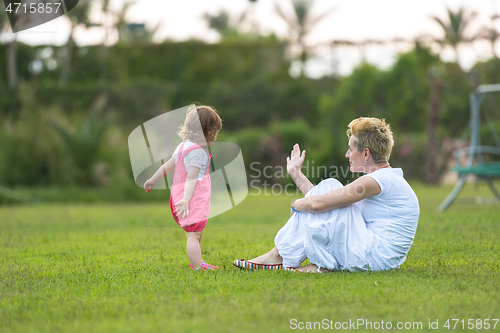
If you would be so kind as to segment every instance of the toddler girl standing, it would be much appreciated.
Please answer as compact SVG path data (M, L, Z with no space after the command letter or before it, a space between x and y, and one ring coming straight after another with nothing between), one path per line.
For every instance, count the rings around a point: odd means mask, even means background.
M213 108L206 106L199 106L188 111L184 124L178 133L184 142L178 145L171 158L159 168L157 172L144 184L145 191L149 193L158 180L162 179L174 170L174 179L171 191L170 205L174 219L187 233L187 253L191 268L197 270L201 268L205 270L213 270L219 267L207 264L202 259L200 242L203 231L207 222L210 208L211 183L209 172L211 154L202 146L207 146L216 141L217 134L222 127L222 120Z

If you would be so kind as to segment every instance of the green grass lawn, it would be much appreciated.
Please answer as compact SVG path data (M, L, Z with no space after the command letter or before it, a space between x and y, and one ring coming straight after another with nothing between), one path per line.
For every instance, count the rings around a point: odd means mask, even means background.
M331 324L360 320L396 327L398 322L422 322L422 331L428 330L429 322L438 320L440 331L461 331L464 324L467 329L468 319L489 319L490 330L500 330L500 325L490 319L500 319L500 204L479 205L461 198L446 213L438 214L436 208L452 187L427 187L416 183L415 188L421 204L421 217L412 249L401 269L387 272L357 273L301 274L278 271L243 271L231 266L232 259L251 258L272 248L274 236L287 219L291 196L249 196L236 208L210 220L203 235L202 246L204 259L223 268L220 272L191 271L185 252L185 232L174 223L166 204L127 204L0 206L0 332L275 332L288 331L300 322L319 322ZM464 192L464 196L489 195L485 186L475 189L470 185ZM447 319L465 319L453 328L453 320L449 330L443 327Z

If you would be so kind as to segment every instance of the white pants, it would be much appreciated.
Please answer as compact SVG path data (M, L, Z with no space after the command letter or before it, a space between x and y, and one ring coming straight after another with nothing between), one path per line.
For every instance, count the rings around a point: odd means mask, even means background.
M299 267L307 257L312 264L331 270L343 270L354 271L375 270L379 269L370 256L370 251L373 241L373 233L367 229L360 210L354 203L353 205L318 213L300 212L293 214L288 221L277 234L275 238L275 244L285 267ZM323 194L343 186L337 179L328 179L315 186L305 196Z

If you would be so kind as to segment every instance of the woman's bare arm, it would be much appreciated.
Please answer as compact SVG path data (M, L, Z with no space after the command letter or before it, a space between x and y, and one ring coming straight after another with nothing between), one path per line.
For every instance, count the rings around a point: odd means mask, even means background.
M290 174L290 175L297 186L305 196L314 186L304 174L300 171L299 173L295 174Z
M312 195L302 199L298 199L293 202L293 208L298 211L311 212L319 212L328 210L349 205L362 200L370 196L380 194L381 190L377 182L372 178L368 176L364 176L345 186L320 195Z
M314 186L304 174L302 173L301 168L305 158L305 149L301 154L299 145L295 144L291 153L291 157L287 157L287 170L292 179L305 196Z

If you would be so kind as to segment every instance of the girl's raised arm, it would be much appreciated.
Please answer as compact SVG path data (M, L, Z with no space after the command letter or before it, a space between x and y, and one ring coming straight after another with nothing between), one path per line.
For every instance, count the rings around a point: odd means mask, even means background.
M169 174L175 169L175 160L172 156L168 161L163 164L151 178L146 181L144 185L144 189L146 192L150 192L158 180L165 178L165 177Z

